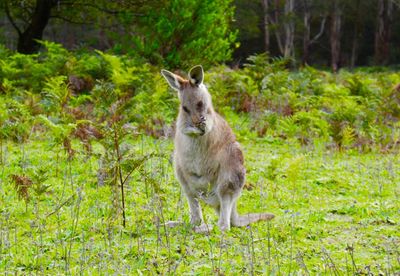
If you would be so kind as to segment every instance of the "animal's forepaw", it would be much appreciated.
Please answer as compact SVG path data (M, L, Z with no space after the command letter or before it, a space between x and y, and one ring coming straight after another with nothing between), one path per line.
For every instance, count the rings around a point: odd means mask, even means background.
M193 232L204 234L209 234L209 233L212 229L213 228L208 225L204 223L198 226L194 226L193 230L195 231Z

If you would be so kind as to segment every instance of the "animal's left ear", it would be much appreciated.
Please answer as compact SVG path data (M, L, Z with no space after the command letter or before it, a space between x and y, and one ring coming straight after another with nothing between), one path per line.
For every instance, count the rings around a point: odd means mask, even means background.
M204 76L204 72L202 67L201 65L197 65L193 67L192 67L189 72L189 76L190 80L191 83L198 86L203 83Z

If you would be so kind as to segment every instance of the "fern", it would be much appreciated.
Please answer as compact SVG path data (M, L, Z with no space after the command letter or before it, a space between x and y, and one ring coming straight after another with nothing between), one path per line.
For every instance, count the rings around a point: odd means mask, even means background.
M51 111L56 111L61 112L66 105L71 95L65 76L55 76L47 79L42 93L44 94L45 98L44 103L46 110Z
M54 122L45 116L44 115L40 115L36 117L36 123L40 123L46 127L50 131L51 135L52 136L50 136L55 144L62 144L65 140L66 139L71 136L71 133L77 128L77 124L75 123L66 123L68 124L58 123L58 124Z
M347 125L342 129L341 134L341 140L340 142L341 146L345 147L349 147L350 146L354 143L356 136L354 128L353 128L349 125Z
M23 104L15 100L11 99L6 99L1 106L6 108L0 113L0 134L4 140L6 138L22 142L26 141L29 137L32 125L33 119L27 107Z
M127 92L134 92L135 88L143 84L142 79L145 75L149 73L147 65L138 66L126 60L119 56L112 55L104 53L100 51L96 51L108 64L108 75L111 81L115 85L117 94L123 94Z
M281 119L278 124L280 129L284 135L290 138L293 138L299 133L300 129L295 120L292 116L288 116Z

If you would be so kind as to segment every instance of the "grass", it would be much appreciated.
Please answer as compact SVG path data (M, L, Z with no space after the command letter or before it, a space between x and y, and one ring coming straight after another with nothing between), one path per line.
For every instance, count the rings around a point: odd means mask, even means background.
M24 144L3 142L0 176L0 272L7 275L36 273L47 274L206 274L318 274L349 275L356 274L393 275L400 272L400 238L399 234L400 214L400 171L399 152L387 153L326 150L324 146L302 147L295 143L255 138L241 141L245 153L247 172L247 182L238 206L240 213L267 211L276 214L274 221L255 224L245 228L233 228L229 233L221 233L216 226L217 217L209 207L203 208L206 221L214 227L208 236L192 233L187 225L174 228L164 228L163 223L170 220L188 221L188 209L168 158L173 150L172 141L142 137L123 145L139 155L155 152L168 157L148 159L140 171L133 173L125 187L126 228L122 227L121 207L117 190L99 180L99 157L102 152L100 145L95 145L92 156L78 151L70 161L61 147L53 144L45 138L37 136ZM25 175L32 180L28 199L20 198L10 175ZM78 141L74 141L74 148L79 149Z

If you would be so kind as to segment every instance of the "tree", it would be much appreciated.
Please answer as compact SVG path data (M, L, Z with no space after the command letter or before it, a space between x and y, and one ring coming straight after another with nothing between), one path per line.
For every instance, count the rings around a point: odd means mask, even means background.
M295 0L286 0L284 9L287 22L284 25L285 34L285 38L284 51L283 50L284 57L294 57L294 41L295 29L294 14Z
M267 0L261 0L261 2L263 9L263 23L264 41L264 46L265 52L269 52L270 50L270 41L269 22L269 1Z
M42 39L43 32L49 21L51 13L52 8L57 4L57 1L51 0L37 0L33 7L23 7L24 9L20 14L29 13L29 20L24 20L26 23L25 29L21 29L16 22L13 17L10 8L11 4L6 0L5 0L4 4L4 8L7 16L10 22L17 32L18 34L18 41L17 48L18 52L27 54L31 54L37 51L39 47L37 40Z
M353 17L354 15L354 24L353 37L351 45L351 49L350 68L354 68L358 54L358 49L359 37L361 25L361 0L356 0L355 3L355 11Z
M90 24L96 21L99 14L108 14L114 16L121 13L124 13L141 8L144 4L144 0L122 1L113 1L65 0L18 0L14 1L8 0L3 0L2 7L6 14L8 19L18 35L17 51L26 54L31 54L37 52L40 47L38 40L41 40L45 29L51 19L58 19L77 24ZM147 0L146 5L153 2Z
M274 0L274 16L270 18L274 26L276 39L280 53L286 58L294 58L294 48L295 26L295 0L285 0L283 8L283 16L282 13L282 5L280 0Z
M282 56L298 63L319 66L330 65L335 72L341 66L385 65L399 63L400 51L396 46L400 44L400 23L394 19L400 16L400 0L260 0L95 0L0 0L0 42L22 53L36 53L40 46L36 40L48 40L57 42L70 49L83 46L103 50L112 49L115 53L136 55L144 60L174 68L200 63L207 65L228 61L233 54L235 61L241 63L250 55L263 52L269 52L269 57ZM301 60L295 61L296 56L300 56Z
M341 9L339 5L339 1L337 0L333 0L332 5L331 24L330 35L331 57L331 65L333 72L337 72L339 68L340 59L341 41L341 18Z
M319 32L312 38L311 37L311 25L312 13L315 9L314 5L313 5L315 1L309 0L303 0L303 22L304 26L303 39L303 49L302 64L304 65L309 63L310 48L312 44L316 43L321 36L323 35L325 28L326 17L325 12L321 12L320 17L322 13L322 20L321 20ZM322 10L320 6L319 8L321 10Z
M140 27L137 31L141 34L133 38L134 47L139 54L148 58L152 63L164 63L171 68L175 68L183 66L187 67L196 64L210 65L219 62L223 62L230 59L232 52L232 47L236 37L236 32L230 30L230 25L233 19L233 11L232 0L162 0L163 5L163 9L153 9L149 11L146 17L142 17L140 21Z
M375 64L379 65L383 65L387 64L389 58L390 50L391 27L393 18L393 0L377 0L378 8L377 21L375 35L375 55L374 53Z

